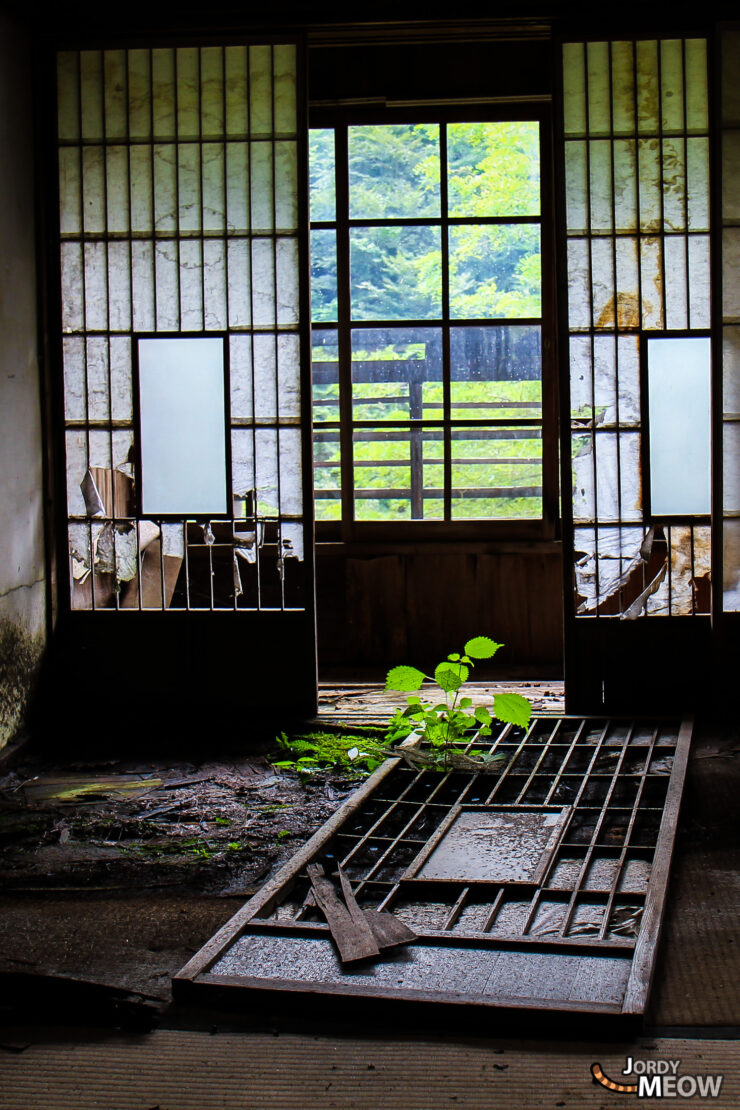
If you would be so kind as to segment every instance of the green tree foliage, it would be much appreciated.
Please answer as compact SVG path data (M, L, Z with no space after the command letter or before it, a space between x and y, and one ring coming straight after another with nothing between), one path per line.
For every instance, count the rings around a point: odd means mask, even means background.
M540 415L539 334L536 328L536 353L528 346L515 322L541 313L541 269L539 224L519 222L518 217L539 217L539 132L537 123L515 122L450 123L447 128L447 183L449 216L468 219L502 217L512 222L493 225L474 222L449 226L449 307L453 319L511 319L511 328L468 329L456 352L453 334L452 418L513 418ZM436 320L441 316L443 250L441 225L411 226L403 220L441 217L441 169L438 124L356 126L349 129L349 216L355 220L391 219L399 222L389 227L354 226L350 232L352 320ZM504 488L508 495L452 498L454 517L539 517L542 500L533 490L541 485L541 439L523 430L521 436L453 441L452 487L471 491ZM361 519L410 519L411 441L379 432L377 438L354 443L355 489L399 490L399 497L357 498L356 515ZM421 418L439 418L443 389L437 365L442 332L430 326L395 344L397 333L387 329L353 350L354 361L426 362ZM385 421L407 420L420 414L411 412L408 380L356 381L353 387L354 419ZM337 319L335 231L317 228L312 235L312 312L315 322ZM335 219L333 134L328 130L311 132L311 214L313 221ZM441 517L443 473L443 441L426 436L423 445L424 518ZM323 519L339 517L339 443L318 442L318 457L326 465L316 470L316 489L336 492L336 498L317 500L317 515ZM322 384L314 394L315 400L337 400L339 386ZM326 419L330 408L318 409ZM505 331L514 337L502 343ZM521 486L522 497L511 494Z

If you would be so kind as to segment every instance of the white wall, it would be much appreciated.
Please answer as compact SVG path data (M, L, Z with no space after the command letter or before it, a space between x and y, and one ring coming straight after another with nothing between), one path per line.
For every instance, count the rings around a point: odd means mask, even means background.
M46 600L43 522L42 447L37 353L32 122L29 51L24 35L7 17L0 15L0 748L22 727L25 710L43 649L45 637Z

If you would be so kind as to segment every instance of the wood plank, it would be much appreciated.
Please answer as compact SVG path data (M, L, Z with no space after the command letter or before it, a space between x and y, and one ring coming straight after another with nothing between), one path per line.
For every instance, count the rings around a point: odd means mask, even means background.
M650 877L640 931L635 948L631 972L624 998L623 1009L624 1014L641 1014L645 1009L654 971L656 953L665 906L669 872L678 823L678 819L687 767L694 721L690 718L683 721L680 728Z
M307 869L316 901L327 922L332 936L337 946L341 961L345 963L367 959L379 955L380 951L369 925L355 901L352 910L342 904L332 883L319 864L310 864Z
M373 910L363 911L356 901L349 881L340 865L338 871L342 891L347 908L353 921L358 921L362 920L369 926L379 948L383 949L409 943L417 940L417 935L403 922L397 918L390 912Z

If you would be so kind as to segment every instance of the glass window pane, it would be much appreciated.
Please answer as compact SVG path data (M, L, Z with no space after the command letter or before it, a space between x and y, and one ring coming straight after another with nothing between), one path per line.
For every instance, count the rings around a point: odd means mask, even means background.
M440 217L440 190L439 127L435 124L392 124L349 127L349 214L351 219L383 219L403 217Z
M340 442L338 430L317 428L314 432L314 484L315 516L316 520L341 520L341 489Z
M340 416L339 401L338 346L336 330L312 330L312 370L313 392L313 423L338 421Z
M389 329L355 329L352 333L352 391L354 419L364 421L387 420L415 420L441 418L442 377L442 338L440 328Z
M711 343L708 337L649 339L647 348L650 443L650 471L651 511L654 516L708 514L711 507L711 449L710 445L711 411L710 379Z
M512 224L503 226L467 225L450 228L450 316L460 319L525 318L541 316L541 280L540 229L538 225Z
M335 150L334 129L309 129L309 171L310 193L310 220L315 221L334 221L336 213L335 175Z
M337 276L336 231L328 229L314 229L310 235L311 261L311 318L313 322L337 320Z
M540 428L453 429L451 433L452 493L452 519L489 518L524 519L541 517L542 511L542 445Z
M359 320L433 319L442 315L440 231L438 227L410 226L355 228L350 230L351 304L352 319Z
M542 406L542 382L540 326L532 325L496 327L453 327L450 332L451 377L450 392L452 419L495 419L540 418Z
M142 511L144 515L217 515L227 512L226 487L224 369L224 351L222 338L197 338L193 339L139 339L138 344L139 366L140 439L142 481Z
M455 217L540 215L539 123L530 121L451 123L447 130L448 188L448 214Z
M355 429L353 435L355 519L380 521L440 519L443 515L443 429L406 428L402 429L378 428Z

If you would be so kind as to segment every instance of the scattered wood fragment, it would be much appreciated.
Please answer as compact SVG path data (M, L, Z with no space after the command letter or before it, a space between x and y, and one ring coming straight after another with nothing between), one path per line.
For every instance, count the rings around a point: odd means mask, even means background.
M369 924L364 920L364 916L353 918L351 912L340 900L333 884L318 864L308 864L307 871L318 906L323 913L338 949L341 961L346 963L378 956L380 951ZM362 911L357 907L360 916Z
M338 872L343 893L347 907L353 920L357 920L357 914L361 915L370 927L379 948L383 949L413 942L418 939L416 934L403 922L387 911L367 910L362 910L356 901L348 879L339 865Z

